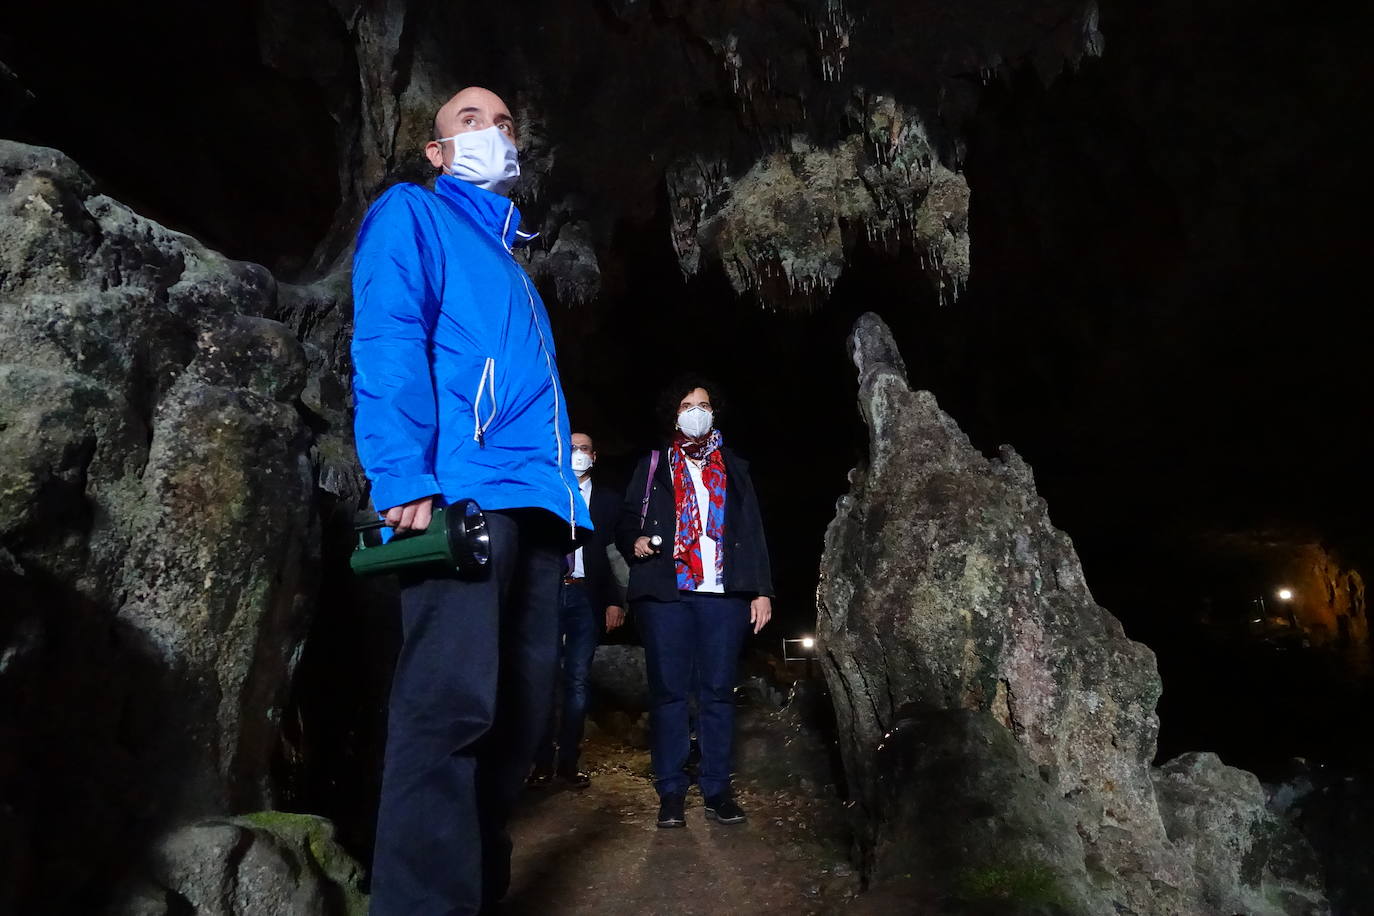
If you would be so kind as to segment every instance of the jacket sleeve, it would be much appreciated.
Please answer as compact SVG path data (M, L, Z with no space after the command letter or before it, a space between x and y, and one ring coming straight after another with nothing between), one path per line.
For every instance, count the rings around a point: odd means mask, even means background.
M625 565L615 546L615 532L622 504L617 491L612 489L600 490L594 489L590 509L595 529L590 546L599 581L599 599L602 608L613 606L624 606L624 590L617 575L616 564Z
M608 594L606 606L616 606L628 610L627 592L629 571L628 564L612 540L608 540L602 547L606 552L609 574L607 586Z
M757 594L771 598L776 597L771 575L771 561L767 541L766 530L764 525L754 482L747 463L742 464L744 477L749 485L742 492L748 504L746 508L753 520L756 527L756 535L757 565L755 570Z
M628 484L619 520L616 526L615 543L622 556L628 564L634 564L634 544L641 533L641 509L648 471L648 458L640 460Z
M776 597L776 593L771 576L771 560L767 540L766 532L758 504L757 495L751 480L750 497L754 505L755 516L759 521L758 543L759 557L759 594L771 598Z
M413 186L399 185L388 190L370 209L359 231L353 266L354 327L352 345L356 444L360 461L372 485L373 504L378 511L441 492L433 468L437 415L431 364L431 340L439 305L435 254L426 248L425 207L414 195L422 192Z

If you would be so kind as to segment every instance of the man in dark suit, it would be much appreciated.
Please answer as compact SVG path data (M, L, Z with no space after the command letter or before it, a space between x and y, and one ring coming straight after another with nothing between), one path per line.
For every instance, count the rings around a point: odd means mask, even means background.
M576 789L589 785L589 777L578 769L579 746L582 738L589 695L588 681L592 659L604 626L607 633L625 622L624 601L610 565L607 550L612 546L623 497L619 490L593 482L592 472L597 456L592 438L577 432L571 436L573 470L577 473L581 493L589 508L595 531L589 543L569 555L560 601L562 714L556 730L551 716L545 740L536 759L532 782L539 786L554 780Z

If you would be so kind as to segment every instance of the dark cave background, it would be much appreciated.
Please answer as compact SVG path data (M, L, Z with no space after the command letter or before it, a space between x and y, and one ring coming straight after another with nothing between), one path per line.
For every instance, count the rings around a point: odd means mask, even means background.
M895 330L915 386L928 388L984 450L1009 442L1030 461L1056 523L1074 537L1096 598L1157 653L1163 678L1161 757L1204 746L1268 779L1281 775L1290 756L1340 761L1367 753L1371 696L1367 664L1246 636L1251 601L1283 584L1288 548L1319 541L1349 569L1374 569L1367 521L1374 506L1369 467L1371 317L1365 267L1370 262L1371 139L1360 118L1374 107L1374 60L1362 45L1373 17L1367 5L1322 11L1298 4L1168 0L1152 5L1104 2L1100 15L1107 51L1045 86L1030 71L1007 75L982 88L966 130L965 171L972 190L972 282L959 303L941 306L913 255L860 248L818 312L771 312L732 292L717 264L684 281L671 247L663 186L613 228L614 259L601 296L589 305L562 304L546 289L575 426L596 436L606 476L622 478L653 434L652 404L667 377L693 367L719 378L734 404L722 424L728 439L753 461L774 555L778 618L758 647L810 629L823 531L865 445L843 338L859 313L876 310ZM255 4L190 7L160 1L132 6L28 4L5 15L0 54L32 97L7 85L3 135L63 149L92 173L111 196L232 256L262 263L286 280L310 277L307 265L341 205L334 123L350 105L261 62ZM331 35L299 50L301 66L349 76ZM704 110L716 131L732 108L718 96L683 100L684 132ZM580 122L615 144L637 121L600 110ZM474 79L504 91L489 47ZM1233 624L1221 635L1204 624L1204 612ZM592 210L602 187L583 188Z

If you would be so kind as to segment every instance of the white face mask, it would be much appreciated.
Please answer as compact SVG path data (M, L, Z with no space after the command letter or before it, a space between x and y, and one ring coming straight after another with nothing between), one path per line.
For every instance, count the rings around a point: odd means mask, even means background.
M695 406L683 411L678 416L678 429L687 436L691 438L698 438L707 434L713 428L713 412L709 409L699 406Z
M520 175L517 150L511 138L500 128L494 127L461 133L448 138L441 138L438 142L452 141L454 148L452 161L444 167L446 172L456 178L502 195L507 195Z
M590 455L585 452L579 450L574 452L571 459L572 467L579 475L593 468L594 462Z

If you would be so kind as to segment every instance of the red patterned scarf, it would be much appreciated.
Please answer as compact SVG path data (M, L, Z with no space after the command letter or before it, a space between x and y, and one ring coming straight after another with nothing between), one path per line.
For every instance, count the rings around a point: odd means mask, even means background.
M670 449L669 460L674 487L677 524L674 541L674 552L678 589L683 590L696 590L704 580L700 540L703 530L696 490L687 463L689 458L701 462L701 477L709 495L709 509L705 523L704 534L716 542L715 563L716 582L723 582L724 526L727 476L725 464L720 449L723 440L718 429L696 440L678 433Z

